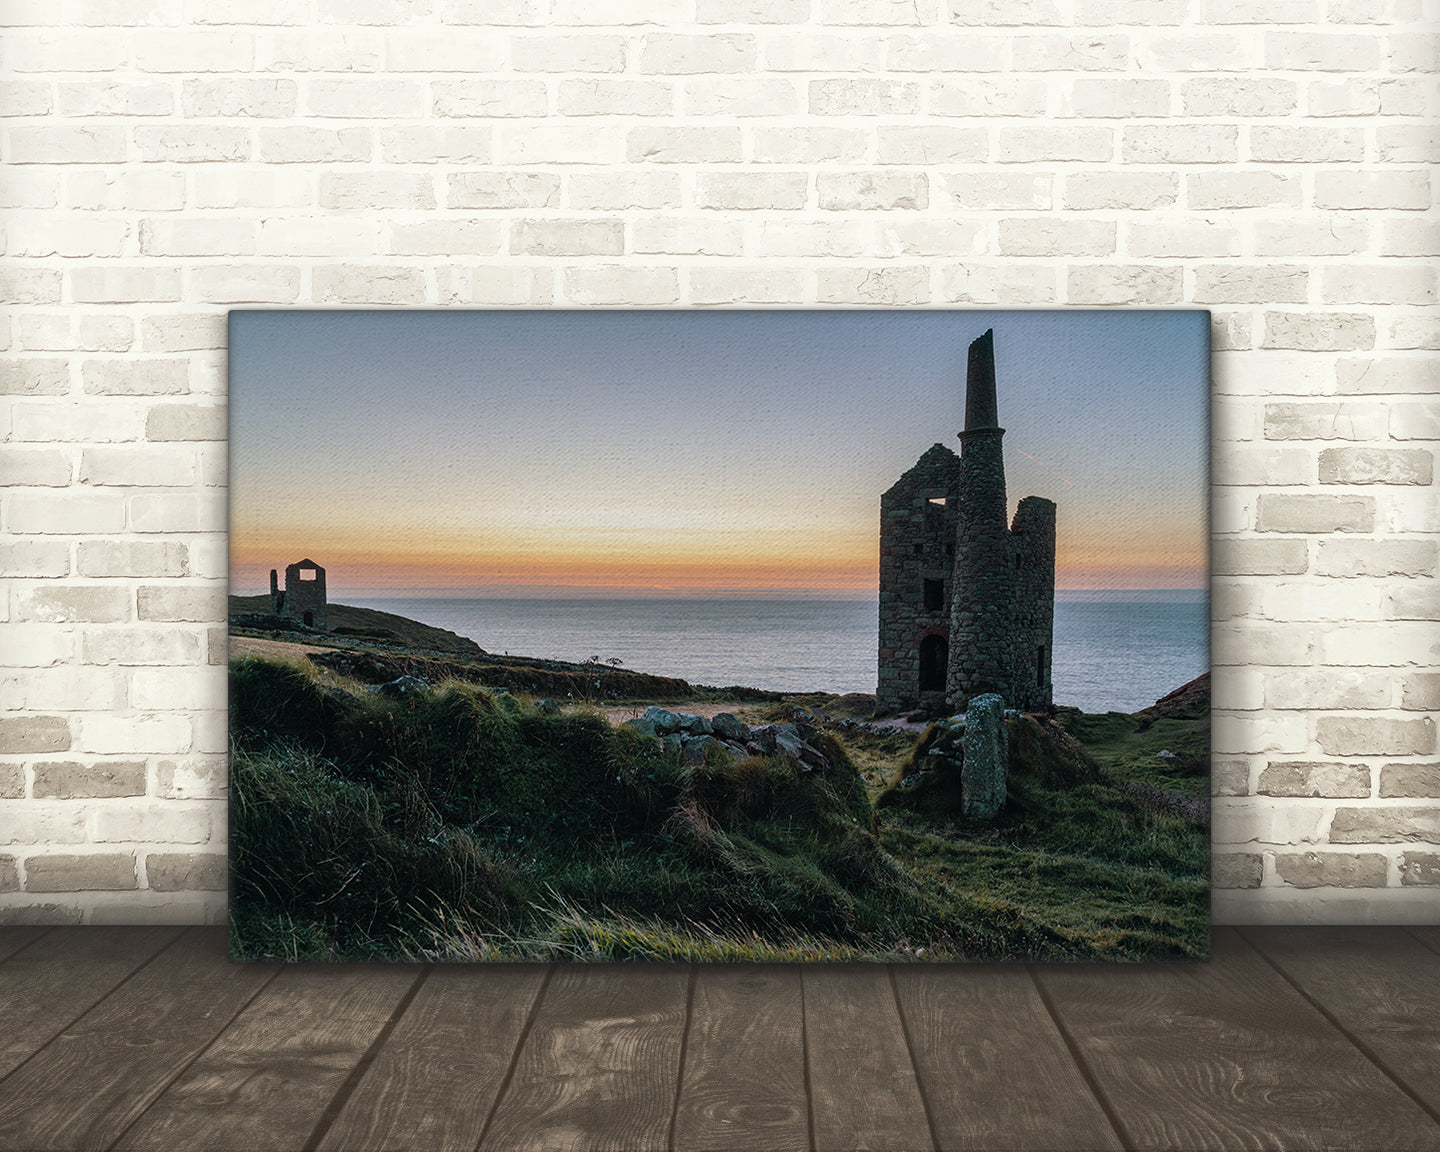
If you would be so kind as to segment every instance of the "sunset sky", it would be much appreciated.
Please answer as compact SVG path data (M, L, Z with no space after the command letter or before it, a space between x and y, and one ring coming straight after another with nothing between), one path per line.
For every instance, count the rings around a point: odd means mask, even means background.
M231 591L263 592L270 571L307 556L327 569L329 596L440 595L798 595L864 598L877 592L879 496L935 442L959 449L967 345L993 326L1010 511L1027 494L1058 503L1058 588L1200 588L1207 584L1208 317L1195 311L238 311L230 314Z

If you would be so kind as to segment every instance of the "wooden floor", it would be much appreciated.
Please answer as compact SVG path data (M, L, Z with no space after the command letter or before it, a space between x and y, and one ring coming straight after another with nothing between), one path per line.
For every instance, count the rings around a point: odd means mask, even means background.
M1217 928L1211 963L1131 966L290 966L229 964L221 928L0 928L0 1148L263 1152L269 1149L659 1149L728 1150L939 1149L1260 1149L1375 1150L1440 1149L1440 928Z

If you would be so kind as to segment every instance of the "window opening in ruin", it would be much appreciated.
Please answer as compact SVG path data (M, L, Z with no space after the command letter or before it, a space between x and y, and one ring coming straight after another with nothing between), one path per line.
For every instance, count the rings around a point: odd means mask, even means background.
M303 581L314 581L317 577L315 570L307 569L301 569L299 572L299 578Z
M311 611L306 611L303 613L302 620L304 626L313 627L314 623L314 613Z
M924 545L920 543L916 543L912 545L912 550L915 555L922 555L924 551Z
M941 507L945 507L947 502L947 497L942 496L928 498L928 503Z
M925 610L934 612L943 610L944 602L944 580L926 579L923 582L923 601Z
M1037 647L1036 670L1036 687L1044 687L1045 681L1045 659L1046 645L1040 645Z
M932 634L922 638L920 646L919 691L941 691L945 690L948 661L948 640L944 635Z

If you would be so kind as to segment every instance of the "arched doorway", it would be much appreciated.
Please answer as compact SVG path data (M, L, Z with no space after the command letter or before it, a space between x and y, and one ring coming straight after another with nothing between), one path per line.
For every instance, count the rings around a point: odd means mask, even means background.
M314 615L313 611L303 611L302 621L304 626L309 627L314 627Z
M921 638L919 653L919 692L945 691L948 666L948 639L944 634L932 633Z

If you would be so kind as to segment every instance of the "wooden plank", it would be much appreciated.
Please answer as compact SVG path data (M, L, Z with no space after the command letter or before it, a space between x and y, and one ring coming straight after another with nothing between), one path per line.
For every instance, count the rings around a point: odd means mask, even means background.
M683 1078L677 1107L674 1146L687 1152L732 1152L736 1149L764 1149L768 1152L802 1152L809 1147L808 1103L804 1078L804 1036L800 969L795 966L726 966L704 966L697 971Z
M606 1149L633 1152L666 1148L672 1116L686 1016L688 970L683 966L569 965L558 968L548 987L532 1029L520 1051L512 1079L485 1134L482 1149L513 1151L563 1149L569 1152Z
M69 926L54 928L6 960L0 970L0 1072L0 1078L7 1075L108 994L117 985L180 936L183 929L176 927L113 927Z
M815 1147L822 1152L849 1150L915 1152L935 1146L887 969L880 965L822 966L802 969L805 1012L805 1031Z
M1374 926L1360 927L1247 927L1239 932L1352 1037L1436 1119L1440 1114L1440 957L1401 928Z
M1118 1121L1128 1144L1137 1150L1187 1148L1440 1149L1440 1132L1426 1114L1401 1091L1231 929L1216 929L1209 964L1078 965L1036 968L1036 977Z
M8 926L0 927L0 963L33 942L50 930L50 926Z
M1440 955L1440 926L1434 925L1412 925L1407 928L1408 932L1432 951Z
M993 1152L1027 1149L1085 1148L1099 1152L1123 1147L1050 1016L1029 972L1016 965L935 966L913 965L893 968L900 1008L940 1150L978 1149Z
M466 965L434 969L317 1145L340 1152L398 1149L474 1150L512 1062L522 1031L547 972L541 966Z
M300 1149L335 1095L424 970L411 966L298 964L287 966L173 1085L152 1104L114 1147L172 1152L177 1149L216 1147L217 1134L224 1133L223 1147L252 1151Z
M106 1149L223 1028L276 971L275 966L245 966L228 964L224 928L191 929L62 1033L8 1079L0 1096L0 1149L25 1151Z

